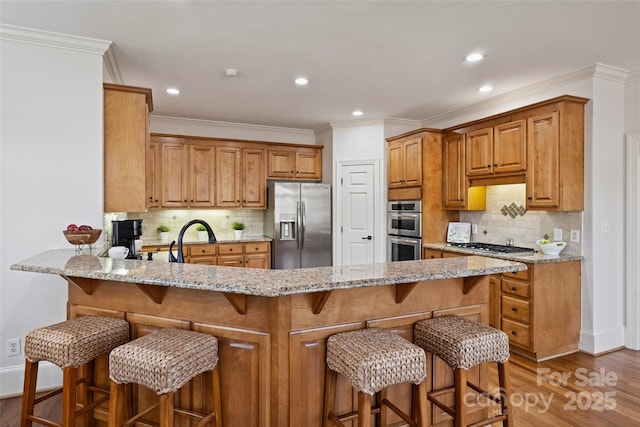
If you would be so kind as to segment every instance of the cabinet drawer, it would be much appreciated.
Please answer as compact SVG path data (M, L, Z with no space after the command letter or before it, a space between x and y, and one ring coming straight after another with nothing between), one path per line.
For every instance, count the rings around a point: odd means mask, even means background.
M502 297L502 314L503 318L508 318L529 324L530 322L530 310L529 308L530 302L504 295Z
M530 298L530 284L526 283L509 280L503 277L502 282L502 292L515 295L526 298Z
M528 348L530 347L530 327L508 319L503 318L502 323L502 329L509 337L511 343L517 344L523 347Z
M242 254L243 252L243 244L219 244L218 247L218 252L220 255L231 254Z
M507 272L503 273L503 277L509 277L518 279L526 281L530 281L530 274L532 269L532 265L527 265L528 269L526 270L514 272Z
M244 255L229 255L227 256L219 256L217 260L217 265L221 266L232 267L244 267Z
M261 253L268 252L270 247L270 242L255 242L253 243L245 243L244 247L245 251L245 253Z
M194 245L189 247L189 255L191 256L212 255L216 255L217 253L217 246L215 245Z

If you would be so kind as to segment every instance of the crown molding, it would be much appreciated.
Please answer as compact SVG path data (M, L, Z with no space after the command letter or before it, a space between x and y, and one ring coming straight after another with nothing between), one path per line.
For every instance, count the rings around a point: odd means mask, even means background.
M359 127L363 126L390 125L394 124L397 125L414 126L417 128L421 127L421 121L417 120L393 118L373 118L369 119L360 119L347 121L335 122L331 122L327 125L323 126L321 129L326 128L324 127L329 126L335 129L342 128Z
M276 132L289 134L313 136L315 131L305 129L291 128L263 125L249 124L208 120L203 119L183 118L169 116L155 115L149 115L153 120L190 126L204 126L211 127L257 131Z
M111 44L110 41L71 35L10 25L4 24L0 24L0 39L9 41L70 50L99 55L104 55Z
M624 83L629 80L629 76L633 74L626 70L621 69L604 64L596 63L559 76L524 87L463 108L436 115L422 120L422 127L429 127L429 124L440 121L452 120L461 115L467 115L482 112L489 108L499 106L510 102L514 102L519 100L551 89L587 79L597 77Z
M626 80L628 82L637 81L635 80L640 80L640 70L630 71L629 73Z
M103 57L103 61L108 72L112 82L118 84L123 84L123 81L114 51L114 46L112 43L107 49Z

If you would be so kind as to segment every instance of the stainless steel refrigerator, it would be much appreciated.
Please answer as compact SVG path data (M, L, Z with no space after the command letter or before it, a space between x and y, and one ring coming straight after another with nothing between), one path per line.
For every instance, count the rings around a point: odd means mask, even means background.
M265 214L264 232L266 236L272 238L271 264L274 269L288 269L306 267L330 266L332 262L331 199L331 186L327 184L291 182L269 182L267 188L267 210Z

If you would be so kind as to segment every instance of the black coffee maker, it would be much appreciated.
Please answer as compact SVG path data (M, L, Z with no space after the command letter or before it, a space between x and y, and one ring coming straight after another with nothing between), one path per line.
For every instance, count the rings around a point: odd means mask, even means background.
M130 249L127 259L141 259L142 254L136 252L136 241L143 235L142 224L142 219L135 219L131 220L116 220L112 221L112 246L124 246Z

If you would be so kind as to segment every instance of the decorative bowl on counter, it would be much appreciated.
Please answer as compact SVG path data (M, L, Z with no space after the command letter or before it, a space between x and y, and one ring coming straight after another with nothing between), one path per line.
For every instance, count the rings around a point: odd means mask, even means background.
M101 229L91 229L93 230L72 231L66 230L62 231L68 242L74 245L84 245L86 244L91 245L97 241L102 231Z
M541 239L536 241L536 243L540 249L543 254L550 255L559 255L562 250L566 247L567 243L565 242L557 242Z

